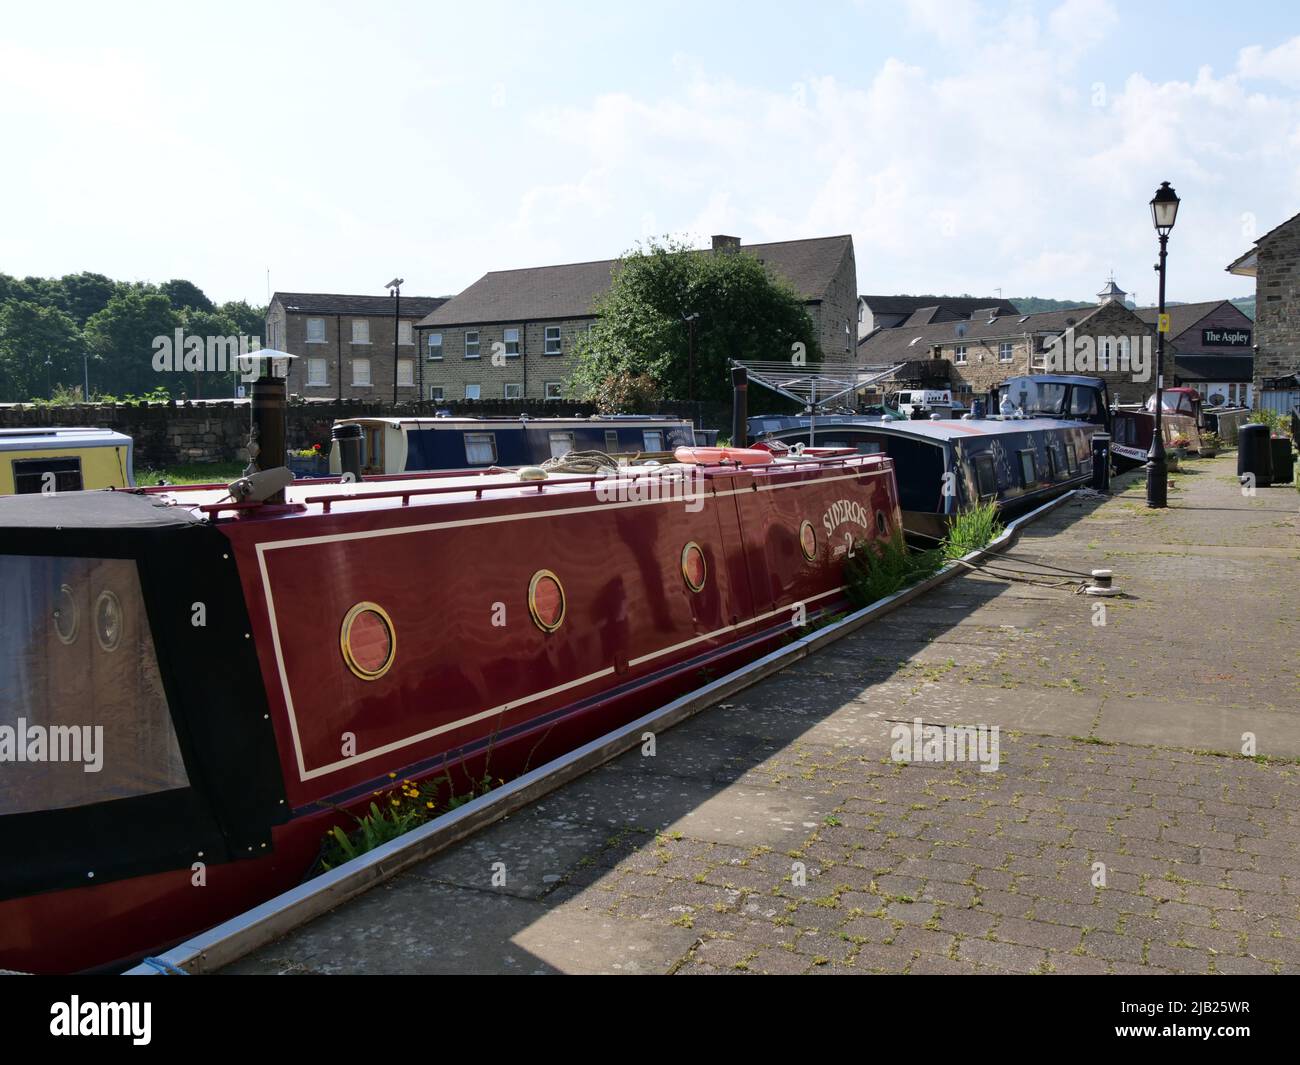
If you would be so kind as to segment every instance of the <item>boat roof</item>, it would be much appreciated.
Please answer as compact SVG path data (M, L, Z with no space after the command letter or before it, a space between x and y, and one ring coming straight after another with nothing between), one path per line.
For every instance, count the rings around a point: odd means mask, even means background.
M864 431L886 433L939 443L985 436L995 436L1072 427L1076 428L1085 423L1049 418L1004 418L920 420L900 421L869 421L858 418L837 418L817 418L816 431L819 435L837 428L852 428ZM801 428L807 428L806 422Z
M690 419L669 415L628 415L621 414L584 417L526 417L490 416L480 417L458 416L406 417L354 417L337 419L334 424L358 424L366 426L388 426L396 428L454 428L469 426L480 428L488 426L544 428L550 426L570 427L589 425L605 426L622 424L651 425L660 423L675 426L692 423Z
M1094 376L1057 374L1019 374L999 384L999 388L1015 380L1022 380L1027 379L1036 382L1046 383L1067 384L1097 388L1103 387L1104 383L1103 379Z
M57 448L80 448L131 445L131 437L105 428L85 427L54 428L42 426L37 427L0 430L0 451L20 451Z

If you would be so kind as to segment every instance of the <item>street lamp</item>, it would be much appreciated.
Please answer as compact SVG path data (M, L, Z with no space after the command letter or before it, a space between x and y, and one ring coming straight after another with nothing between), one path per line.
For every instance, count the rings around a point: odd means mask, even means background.
M391 294L394 298L394 376L393 403L395 407L398 400L398 369L399 353L398 346L400 322L399 318L400 308L400 286L404 283L404 279L395 278L384 287L389 289Z
M1147 457L1147 508L1163 508L1167 506L1167 463L1162 428L1164 342L1168 327L1165 305L1166 258L1168 236L1174 225L1180 201L1169 182L1163 182L1150 202L1153 224L1159 239L1159 262L1154 266L1159 275L1156 368L1155 416L1152 440Z

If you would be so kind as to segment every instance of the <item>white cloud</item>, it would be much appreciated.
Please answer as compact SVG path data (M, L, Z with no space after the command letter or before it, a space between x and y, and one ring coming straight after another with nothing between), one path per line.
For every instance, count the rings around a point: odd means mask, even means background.
M1296 36L1269 51L1260 46L1252 46L1242 49L1238 58L1238 72L1243 78L1272 80L1293 88L1300 88L1300 36Z

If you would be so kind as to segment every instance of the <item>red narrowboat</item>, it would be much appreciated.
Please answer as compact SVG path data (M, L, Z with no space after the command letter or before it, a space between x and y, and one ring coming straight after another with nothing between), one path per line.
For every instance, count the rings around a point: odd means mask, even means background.
M301 882L314 869L325 833L394 781L510 779L774 648L788 637L800 603L809 618L844 607L841 560L850 543L892 536L902 521L890 458L856 456L769 460L763 465L677 463L602 477L507 471L293 482L279 502L233 503L226 486L34 495L0 500L0 638L7 661L0 688L0 968L59 973L120 965L164 948Z

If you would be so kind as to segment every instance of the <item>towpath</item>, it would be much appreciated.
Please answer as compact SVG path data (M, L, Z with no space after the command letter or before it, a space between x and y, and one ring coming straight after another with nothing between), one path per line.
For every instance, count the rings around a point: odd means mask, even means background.
M1241 496L1231 455L1187 464L1163 513L1145 510L1140 472L1119 483L1111 500L1070 503L1029 528L1010 555L1076 570L1110 566L1125 597L1108 600L1102 625L1093 600L1063 588L968 574L660 736L654 758L635 750L229 967L227 971L267 973L601 972L732 973L1149 972L1300 973L1300 498L1292 487ZM995 773L971 763L893 762L891 728L919 718L928 724L1000 726L1000 763ZM495 863L504 863L505 886L491 886ZM1241 757L1249 733L1261 758Z

